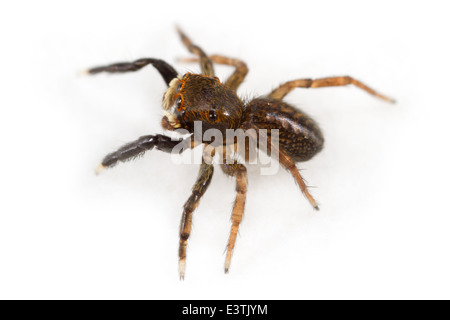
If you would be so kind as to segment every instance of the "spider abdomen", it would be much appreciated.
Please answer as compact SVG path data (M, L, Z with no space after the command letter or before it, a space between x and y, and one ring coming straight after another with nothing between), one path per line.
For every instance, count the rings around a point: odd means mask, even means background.
M160 73L168 87L163 97L164 116L161 121L163 129L172 131L179 129L178 133L182 135L190 133L187 137L176 139L171 136L159 134L143 136L107 155L99 166L97 173L104 169L143 155L145 151L154 149L177 154L201 144L205 145L202 154L202 160L198 176L191 193L183 208L179 234L178 262L180 279L185 278L186 252L192 226L193 214L210 183L214 172L214 166L211 161L214 154L222 157L221 168L225 174L236 179L236 195L231 216L232 223L226 251L224 270L228 272L240 225L244 212L247 190L247 171L245 163L255 156L256 147L274 157L278 156L278 163L291 174L302 192L314 209L319 209L316 202L295 163L309 160L323 149L324 139L320 129L316 122L302 111L282 101L285 96L295 88L319 88L337 86L353 85L380 99L393 103L394 100L380 94L354 78L347 76L331 77L316 79L299 79L285 82L265 96L257 98L247 103L236 95L236 91L244 79L248 71L246 64L241 60L218 55L209 56L178 29L182 42L197 58L185 60L200 62L201 74L186 73L181 77L175 69L163 60L152 58L145 58L130 62L123 62L92 68L87 71L90 75L105 72L111 73L136 71L150 64ZM215 76L213 63L235 67L234 71L223 83ZM272 170L269 174L277 173Z
M267 98L258 98L251 101L246 105L244 119L260 129L267 129L267 133L270 138L272 129L279 129L279 147L297 162L309 160L323 148L324 139L320 129L316 122L306 114L300 110L284 102Z

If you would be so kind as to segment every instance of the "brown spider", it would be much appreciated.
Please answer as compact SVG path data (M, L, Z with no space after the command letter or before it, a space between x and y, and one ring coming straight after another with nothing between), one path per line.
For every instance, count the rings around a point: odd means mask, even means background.
M113 167L119 161L124 162L135 158L154 148L166 152L171 152L180 144L187 149L203 143L205 148L212 145L211 140L205 141L203 134L209 129L215 129L225 135L227 129L242 129L246 131L253 129L254 134L249 136L255 139L265 132L269 150L278 152L279 163L291 173L303 193L314 208L318 210L318 205L310 194L295 162L308 161L323 148L324 138L316 122L300 110L281 100L294 88L317 88L335 86L354 85L377 97L389 102L393 100L376 92L362 83L348 76L332 77L317 79L299 79L284 83L267 95L245 102L237 96L236 90L243 81L248 71L246 64L240 60L217 55L208 56L202 49L195 45L191 41L182 31L177 29L182 41L189 51L199 57L183 61L200 61L202 74L187 73L181 77L174 68L162 60L150 58L145 58L129 63L116 63L111 65L97 67L87 70L89 74L137 71L143 67L150 64L157 69L169 87L163 97L163 105L166 114L162 120L162 127L167 130L184 129L191 134L188 138L176 139L161 134L144 136L107 155L103 160L98 169ZM232 213L232 225L227 247L224 272L228 272L239 226L242 220L246 198L247 184L247 173L245 165L230 157L230 152L222 152L220 156L227 160L219 165L225 174L236 178L236 196ZM179 257L179 278L184 279L187 242L190 235L193 213L209 185L213 175L214 168L212 163L206 161L204 156L197 180L194 185L190 196L184 206L180 228ZM235 72L223 83L214 76L213 63L235 66ZM222 141L222 147L236 146L236 139ZM194 124L199 121L202 125L200 134L194 132ZM274 129L278 129L277 145L272 139Z

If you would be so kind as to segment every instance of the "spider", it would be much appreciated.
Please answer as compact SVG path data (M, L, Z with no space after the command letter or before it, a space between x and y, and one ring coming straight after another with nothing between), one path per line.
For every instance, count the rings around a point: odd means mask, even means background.
M349 76L330 77L317 79L301 79L285 82L266 95L247 101L240 98L236 92L248 72L247 65L241 60L220 55L208 55L199 47L192 42L181 29L177 28L178 33L184 45L196 58L181 59L187 62L199 62L202 74L186 73L181 77L174 68L163 60L151 58L144 58L132 62L118 63L88 69L87 74L95 74L103 72L118 73L136 71L151 64L161 75L168 87L163 96L163 106L165 114L161 122L163 129L172 131L183 129L191 134L187 137L177 139L161 134L143 136L107 155L98 167L97 172L143 155L147 151L155 148L164 152L172 152L178 144L184 145L183 150L202 144L207 148L212 142L204 140L202 135L194 132L195 123L200 121L202 133L209 129L215 129L224 134L230 129L254 130L254 140L264 132L268 142L268 150L278 152L278 161L293 177L302 192L314 209L318 210L318 205L308 189L295 163L309 160L323 148L324 139L320 129L316 122L302 111L283 101L283 98L295 88L317 88L337 86L353 85L378 98L391 103L395 101L378 93L359 81ZM224 270L228 273L239 227L243 217L247 188L247 173L245 162L232 158L229 152L223 152L221 156L228 160L220 164L222 171L236 180L236 195L231 217L232 223L226 251ZM187 242L191 232L193 213L210 184L215 167L203 157L198 176L195 182L190 196L184 205L179 232L179 278L184 280L185 272ZM213 63L232 66L235 70L223 83L215 76ZM272 131L278 130L278 147L271 139ZM230 141L225 140L221 143L224 147L236 145L236 140Z

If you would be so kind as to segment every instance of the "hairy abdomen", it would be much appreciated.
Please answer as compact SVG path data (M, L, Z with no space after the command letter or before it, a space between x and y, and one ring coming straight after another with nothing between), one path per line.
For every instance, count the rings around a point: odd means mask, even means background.
M246 106L243 120L248 121L260 129L267 129L267 134L271 136L271 129L279 129L279 147L297 162L309 160L322 149L324 141L323 136L316 122L300 110L284 102L266 98L258 98L249 102Z

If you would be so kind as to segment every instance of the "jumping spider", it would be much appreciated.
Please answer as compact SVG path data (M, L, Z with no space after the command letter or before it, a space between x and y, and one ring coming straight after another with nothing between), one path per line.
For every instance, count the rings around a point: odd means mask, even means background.
M192 134L187 138L175 140L168 136L159 134L143 136L107 155L99 166L99 171L125 161L133 159L154 148L166 152L171 152L180 142L189 149L199 144L210 145L210 141L203 140L201 135L194 135L194 122L201 121L203 131L213 128L225 134L226 129L253 129L258 137L264 128L268 139L268 149L279 152L279 163L291 173L303 193L313 207L318 210L318 205L310 193L295 163L309 160L323 148L324 138L316 122L303 112L282 100L293 88L316 88L336 86L354 85L377 97L389 102L393 100L376 92L362 83L348 76L332 77L317 79L301 79L285 82L267 95L245 102L236 94L236 90L243 81L248 71L246 64L240 60L219 55L208 56L202 49L194 44L182 31L177 29L182 41L189 51L197 56L183 61L200 62L201 74L187 73L181 77L166 61L152 58L144 58L128 63L118 63L93 68L88 70L89 75L104 72L116 73L136 71L150 64L159 72L168 86L163 98L163 107L166 115L162 118L162 127L167 130L184 129ZM185 274L186 248L191 229L193 213L210 184L214 169L213 164L203 160L198 177L192 189L192 193L185 204L181 220L179 248L179 275L182 280ZM222 155L227 158L220 166L225 174L236 178L236 196L232 212L232 223L225 260L225 272L228 272L239 226L242 220L246 198L247 184L247 171L245 165L230 157L225 151ZM213 63L233 66L235 70L224 83L214 75ZM278 147L271 141L271 132L274 128L279 130ZM223 140L223 146L236 145L235 141Z

